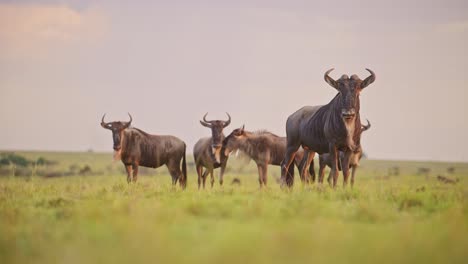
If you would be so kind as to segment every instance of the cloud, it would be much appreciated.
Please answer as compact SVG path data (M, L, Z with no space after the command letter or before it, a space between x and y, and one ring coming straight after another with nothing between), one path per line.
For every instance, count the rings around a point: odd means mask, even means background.
M0 56L31 56L54 50L55 48L76 43L91 43L97 40L105 33L107 24L105 17L98 9L89 8L85 10L80 11L61 5L5 4L0 4L0 43L1 51Z

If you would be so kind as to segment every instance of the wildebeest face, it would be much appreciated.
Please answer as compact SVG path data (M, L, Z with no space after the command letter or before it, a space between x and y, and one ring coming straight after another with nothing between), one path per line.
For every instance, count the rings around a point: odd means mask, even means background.
M123 131L131 125L132 119L131 115L129 114L130 118L130 122L126 122L116 121L107 123L104 121L105 113L102 118L101 125L103 128L108 129L112 131L113 143L113 149L116 151L120 151L121 147L121 142Z
M243 127L235 129L224 139L223 143L225 155L227 156L233 151L238 149L239 147L240 142L245 136L244 125Z
M204 126L210 128L212 133L212 140L211 145L212 153L216 158L217 161L220 162L220 154L224 137L223 133L223 129L229 125L231 121L231 117L227 112L228 120L225 121L221 120L206 120L206 117L208 113L206 113L203 118L204 119L199 122Z
M372 75L368 77L364 80L362 80L356 75L352 75L350 79L347 75L342 75L341 79L335 80L328 75L333 69L329 69L325 74L325 81L333 87L338 90L341 95L341 110L340 108L342 118L346 121L353 120L355 117L358 110L359 112L359 95L362 90L363 89L370 84L375 81L375 74L371 70L367 69Z

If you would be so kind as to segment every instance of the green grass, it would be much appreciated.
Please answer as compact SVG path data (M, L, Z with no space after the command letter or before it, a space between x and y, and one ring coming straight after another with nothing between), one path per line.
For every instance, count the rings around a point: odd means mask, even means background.
M0 178L0 263L174 263L179 262L202 263L292 263L318 262L345 263L466 263L468 250L468 164L422 163L387 161L363 161L354 188L332 190L327 186L302 186L297 177L293 191L282 191L274 180L279 174L277 167L270 167L269 188L259 190L255 167L251 164L245 167L233 160L226 176L226 186L197 191L195 170L189 169L188 189L183 191L170 185L170 178L165 168L158 169L155 176L141 176L137 184L128 185L120 164L111 162L111 154L73 153L31 153L21 153L31 160L41 156L58 161L57 168L67 169L71 164L88 165L105 175L95 176L73 176L54 178L6 176ZM456 174L448 177L461 179L457 185L442 184L436 180L435 175L444 174L448 166L456 167ZM401 176L384 177L389 167L400 166ZM417 167L431 167L431 173L428 177L416 175ZM229 185L234 176L241 179L242 185Z

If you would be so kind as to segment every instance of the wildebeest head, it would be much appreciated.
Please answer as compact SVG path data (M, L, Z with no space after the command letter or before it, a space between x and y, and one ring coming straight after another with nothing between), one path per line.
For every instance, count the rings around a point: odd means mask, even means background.
M245 130L244 132L245 125L244 125L240 128L238 128L234 130L224 139L223 144L223 145L225 149L225 155L227 156L233 151L238 149L240 144L241 144L242 139L245 138Z
M207 120L206 117L208 113L207 113L203 116L203 120L200 120L201 125L202 125L211 129L212 135L212 141L211 143L212 153L215 157L218 162L220 162L220 155L219 155L222 147L222 143L224 138L223 131L223 129L229 125L231 121L231 117L227 112L228 120L225 121L221 120Z
M324 77L326 82L340 93L342 98L341 103L341 115L344 121L354 120L356 114L359 110L359 95L362 90L369 85L374 82L376 77L373 71L366 69L371 75L362 81L356 74L349 77L345 73L339 80L335 80L328 75L334 69L332 68L325 73Z
M107 123L104 121L105 115L105 113L103 116L101 122L101 126L106 129L108 129L112 131L113 141L113 149L116 151L120 151L121 147L121 143L122 135L123 131L131 125L132 120L132 116L128 113L129 117L130 117L130 121L126 122L116 121Z

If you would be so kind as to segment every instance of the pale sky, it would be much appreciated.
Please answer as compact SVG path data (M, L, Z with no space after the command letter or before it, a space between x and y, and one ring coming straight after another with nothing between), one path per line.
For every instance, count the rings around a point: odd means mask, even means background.
M338 78L343 74L358 74L362 79L368 75L364 68L371 68L378 76L375 82L361 93L361 119L370 119L373 127L362 136L363 147L370 158L389 159L468 161L468 105L468 1L299 1L293 0L271 1L207 1L6 1L0 0L0 122L3 128L0 138L0 150L57 150L80 151L92 148L97 151L112 151L111 133L99 126L101 115L107 113L108 120L127 120L127 112L132 113L134 126L153 134L173 134L188 143L190 156L194 144L198 138L210 135L210 131L198 123L206 111L209 119L224 119L227 111L233 116L231 126L226 128L225 135L245 123L247 130L266 129L284 136L287 116L305 105L327 104L337 92L323 81L323 73L334 66L331 77Z

